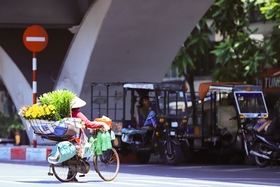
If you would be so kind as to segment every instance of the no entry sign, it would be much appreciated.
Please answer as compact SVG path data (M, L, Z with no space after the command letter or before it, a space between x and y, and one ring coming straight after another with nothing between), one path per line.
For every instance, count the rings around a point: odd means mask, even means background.
M45 29L42 27L38 25L34 25L29 27L25 30L25 31L23 35L23 40L24 44L28 50L32 51L33 52L39 52L43 50L47 46L48 42L48 35Z
M40 52L41 51L47 46L48 42L48 37L47 33L44 28L38 25L35 25L28 27L25 31L23 35L23 42L27 49L33 52L32 65L32 72L33 78L32 82L33 94L33 103L34 105L37 101L37 76L36 78L37 70L37 65L36 52ZM37 141L36 136L37 135L33 134L33 146L36 147L37 147Z

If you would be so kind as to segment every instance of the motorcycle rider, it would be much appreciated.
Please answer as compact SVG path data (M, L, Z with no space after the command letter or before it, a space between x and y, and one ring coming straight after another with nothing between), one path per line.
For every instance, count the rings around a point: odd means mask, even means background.
M140 100L139 104L140 110L139 110L141 115L143 119L143 121L145 121L151 109L151 106L150 101L148 96L144 96L140 98Z
M140 113L143 119L143 123L144 122L143 126L151 126L151 124L154 128L156 125L155 113L154 110L152 108L150 100L148 96L143 96L142 98L141 96L140 103Z

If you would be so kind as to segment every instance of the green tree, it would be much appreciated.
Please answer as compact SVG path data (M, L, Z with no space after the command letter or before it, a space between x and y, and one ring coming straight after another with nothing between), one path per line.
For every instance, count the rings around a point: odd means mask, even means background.
M193 30L187 39L182 46L180 50L174 60L171 66L171 68L178 68L179 72L179 76L184 76L185 80L188 82L191 95L192 107L193 111L193 121L195 124L197 119L196 116L197 116L196 111L197 111L195 107L196 106L196 102L194 84L194 77L195 65L200 58L207 53L208 53L210 46L211 48L211 43L209 39L211 32L210 28L208 26L205 18L202 18Z
M265 40L265 46L267 53L271 53L270 61L274 63L272 64L278 64L276 66L280 67L280 53L278 53L278 51L280 47L280 4L279 0L250 0L255 3L255 6L259 8L259 10L264 16L268 22L273 23L273 27L268 35L266 35ZM274 94L270 94L266 99L269 110L270 108L274 114L279 115L279 113L275 113L275 111L279 111L279 106L275 107L275 102L277 99L279 100L278 96Z
M275 55L275 51L271 50L270 51L271 45L266 44L266 41L261 41L251 38L250 35L256 33L257 30L251 30L249 20L249 12L253 10L258 10L259 7L256 6L255 1L249 0L216 0L204 16L197 25L183 44L180 50L174 60L171 67L175 67L179 69L179 75L183 75L189 84L192 101L192 106L197 106L196 105L194 89L194 71L197 67L195 65L202 55L206 55L210 52L216 56L216 66L213 70L212 76L214 80L223 81L241 81L252 82L258 70L276 62L274 55ZM211 33L211 29L222 36L222 40L213 49L209 37ZM195 124L196 120L196 109L193 107L193 118ZM206 24L206 20L213 20L213 24L209 26Z
M277 24L278 22L278 28L280 24L280 2L277 0L251 0L249 1L255 3L255 6L258 6L260 9L261 13L265 16L267 20L275 20Z
M250 37L251 35L256 33L257 30L250 30L249 12L257 10L253 2L248 1L232 0L231 1L225 0L217 0L212 7L213 28L220 33L223 39L215 48L212 52L216 57L217 68L213 69L213 79L220 81L240 81L253 82L254 78L261 68L268 66L270 62L271 53L267 53L265 48L266 46L264 41L257 40Z
M280 53L277 53L280 47L280 2L277 0L250 0L250 2L254 3L255 7L259 8L260 12L265 16L266 20L270 21L275 24L274 25L270 33L270 34L265 37L265 46L266 52L270 54L270 58L269 59L272 63L273 64L278 63L279 66L280 58Z

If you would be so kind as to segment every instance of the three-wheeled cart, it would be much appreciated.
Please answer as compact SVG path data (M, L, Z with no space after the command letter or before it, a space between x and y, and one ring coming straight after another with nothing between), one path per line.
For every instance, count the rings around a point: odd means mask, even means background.
M188 146L184 136L188 119L186 89L185 81L177 81L175 82L147 83L98 83L92 84L92 99L91 106L93 119L104 115L110 116L113 121L113 129L117 137L114 143L114 147L117 148L119 153L124 155L132 153L135 153L140 163L148 163L151 154L159 154L164 159L166 164L174 165L180 162L183 158ZM156 121L156 126L144 126L139 108L139 102L141 97L148 96L150 100L154 114L153 116Z
M190 120L186 129L186 135L188 143L191 147L190 151L202 150L222 156L229 159L232 156L240 153L245 155L246 161L248 164L252 164L252 160L249 151L253 136L252 129L258 118L268 118L268 112L261 86L252 85L232 82L221 82L217 83L213 82L207 82L205 83L201 83L199 87L199 100L196 105L198 113L196 125Z

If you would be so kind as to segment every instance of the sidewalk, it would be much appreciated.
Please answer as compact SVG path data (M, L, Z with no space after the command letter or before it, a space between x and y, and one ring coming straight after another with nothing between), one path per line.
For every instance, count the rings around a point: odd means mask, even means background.
M29 161L33 162L36 161L40 162L43 161L47 161L47 158L50 153L52 149L52 146L39 146L35 148L31 146L0 146L0 161ZM138 162L135 155L131 154L126 156L119 155L121 163L138 163ZM151 155L150 161L148 162L152 163L156 163L160 162L158 156Z

